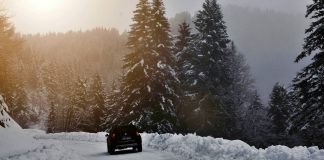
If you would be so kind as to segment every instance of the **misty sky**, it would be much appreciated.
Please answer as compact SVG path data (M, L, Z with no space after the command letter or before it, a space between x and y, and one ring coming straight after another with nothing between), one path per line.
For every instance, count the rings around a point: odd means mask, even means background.
M26 33L49 32L64 32L70 30L84 30L96 27L115 27L122 31L126 30L131 22L132 13L138 0L2 0L6 9L7 9L12 21L15 25L18 32ZM265 9L269 9L284 12L305 14L305 6L311 0L218 0L223 5L228 5L233 4L247 7ZM204 0L165 0L165 4L167 9L167 16L170 17L179 12L183 11L187 11L193 14L200 9Z
M228 26L228 33L238 47L239 51L245 55L251 68L253 78L256 80L256 86L265 104L275 83L278 82L288 85L296 74L300 69L302 65L293 63L294 59L301 50L304 36L304 31L308 24L304 16L306 9L306 5L312 0L219 0L220 3L226 10L224 18ZM18 32L27 33L66 32L70 30L85 30L92 29L96 27L113 27L117 28L121 31L126 31L131 23L132 12L135 8L139 0L2 0ZM164 0L165 2L168 17L172 17L177 13L187 11L192 14L201 9L204 0ZM285 13L296 14L296 16L290 15L287 17L276 17L276 14L253 15L248 17L243 16L249 12L238 12L235 8L235 6L255 8L262 10L272 10ZM261 13L252 11L253 14L259 14ZM277 14L281 16L286 16L283 14Z

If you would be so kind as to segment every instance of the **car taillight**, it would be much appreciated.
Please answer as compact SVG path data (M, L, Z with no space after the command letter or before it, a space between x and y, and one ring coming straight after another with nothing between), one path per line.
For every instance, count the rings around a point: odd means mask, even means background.
M114 132L111 137L114 139L116 136L116 134Z

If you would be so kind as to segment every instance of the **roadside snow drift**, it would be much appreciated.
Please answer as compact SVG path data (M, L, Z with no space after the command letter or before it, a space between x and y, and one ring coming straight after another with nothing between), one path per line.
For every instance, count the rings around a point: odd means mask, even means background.
M301 147L289 148L285 146L274 146L264 149L258 149L238 140L232 141L219 138L206 137L202 137L191 134L183 136L184 135L166 134L151 134L143 133L142 135L144 151L146 147L166 152L171 152L182 157L185 160L259 160L324 160L324 150L321 150L316 147ZM47 134L34 136L37 139L47 139L66 140L79 141L102 142L106 142L105 133L99 133L95 134L87 133L59 133L57 134Z
M305 160L324 160L324 150L319 150L318 147L313 147L309 148L305 147L300 147L290 148L283 146L272 146L268 148L264 149L257 149L243 142L238 140L232 141L219 138L205 137L201 137L191 134L185 136L181 135L166 134L162 135L156 134L143 134L145 145L152 148L164 151L172 152L185 158L183 159L216 160L233 160L231 159L240 160Z
M40 142L33 138L33 135L42 135L46 133L38 130L30 130L16 129L10 128L8 129L0 129L0 160L59 160L57 159L66 160L79 160L83 158L79 157L80 156L72 151L68 150L60 143L56 141L44 141Z
M38 144L36 140L30 135L25 131L21 129L14 129L8 128L10 129L0 129L0 158L20 154L36 149L38 146Z

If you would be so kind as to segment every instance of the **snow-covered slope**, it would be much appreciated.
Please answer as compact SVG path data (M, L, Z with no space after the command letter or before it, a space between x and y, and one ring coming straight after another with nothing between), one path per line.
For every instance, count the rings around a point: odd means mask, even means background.
M7 128L14 128L21 129L21 127L9 116L7 112L9 111L8 108L8 107L4 101L3 97L0 94L0 129Z

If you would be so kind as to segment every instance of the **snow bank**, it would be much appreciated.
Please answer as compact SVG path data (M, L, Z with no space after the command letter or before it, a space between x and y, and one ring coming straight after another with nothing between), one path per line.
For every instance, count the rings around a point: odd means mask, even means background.
M319 150L318 147L300 147L290 148L283 146L272 146L268 148L264 149L257 149L243 142L238 140L232 141L219 138L205 137L201 137L191 134L184 136L183 135L165 134L161 135L157 134L143 134L143 145L147 147L169 152L172 152L178 155L181 155L184 159L201 160L234 160L279 160L324 160L324 150Z
M80 141L97 142L104 142L106 141L105 134L106 134L105 132L95 133L76 132L75 132L70 132L72 133L63 133L45 134L35 135L34 138L37 139L50 139L61 140L76 141Z
M20 154L36 149L38 147L39 143L28 134L25 133L24 130L20 129L15 129L9 128L7 129L0 129L0 157L5 157Z
M43 160L56 160L60 159L65 160L81 160L82 158L76 153L74 151L68 150L60 143L56 141L38 141L32 137L35 136L45 135L44 131L29 129L25 130L21 129L7 128L9 129L0 129L0 160L32 160L36 159Z
M185 160L259 160L324 160L324 150L319 150L318 147L301 147L289 148L285 146L274 146L264 149L257 149L248 145L242 141L236 140L232 141L219 138L206 137L202 137L191 134L183 136L184 135L166 134L151 134L143 133L142 136L144 151L146 147L167 152L171 152L182 157ZM106 141L104 132L95 134L91 133L84 133L63 133L40 135L35 136L36 139L49 139L64 140L79 141L102 142Z

